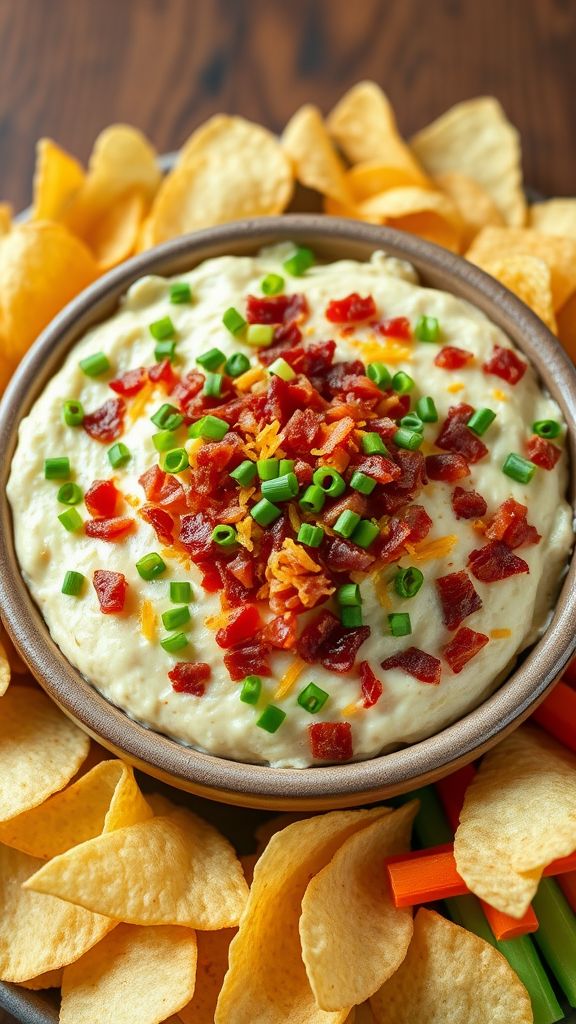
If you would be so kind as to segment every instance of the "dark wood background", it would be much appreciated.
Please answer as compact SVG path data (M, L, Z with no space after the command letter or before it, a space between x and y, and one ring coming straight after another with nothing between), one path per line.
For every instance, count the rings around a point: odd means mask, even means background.
M29 201L36 138L47 134L85 160L97 131L112 121L125 120L143 128L160 151L176 148L200 121L218 111L239 112L278 131L301 102L314 101L326 112L348 86L366 76L381 82L395 106L402 131L409 134L459 100L487 92L498 96L523 136L526 181L548 194L576 194L576 2L572 0L0 0L0 196L20 208ZM13 1021L0 1010L0 1024Z

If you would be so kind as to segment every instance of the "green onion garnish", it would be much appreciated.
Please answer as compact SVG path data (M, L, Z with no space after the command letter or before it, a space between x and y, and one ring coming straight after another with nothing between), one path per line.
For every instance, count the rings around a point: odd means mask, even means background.
M389 453L380 435L375 432L368 432L362 436L362 447L363 453L367 455L378 454L388 455Z
M422 434L424 429L424 424L420 417L415 413L410 413L400 419L399 423L400 427Z
M270 480L276 478L279 474L279 459L269 458L271 459L259 460L257 462L257 470L260 480Z
M154 351L155 359L160 362L167 358L172 363L176 357L176 341L168 339L157 342Z
M304 512L314 514L319 514L324 506L326 499L326 493L316 484L308 486L299 500L299 504Z
M222 321L227 330L234 335L238 335L246 326L246 321L238 311L233 307L229 307L222 316Z
M279 476L294 472L295 462L294 460L286 459L279 459Z
M76 532L83 526L83 521L76 508L71 507L58 515L58 518L61 523L68 532Z
M177 282L170 285L169 297L171 304L184 304L192 302L192 294L190 286L187 282Z
M257 523L264 528L270 525L282 515L282 510L266 499L267 498L263 498L250 509L250 514Z
M474 432L478 436L482 436L490 426L496 417L496 413L488 408L482 408L475 411L471 416L467 422L468 428Z
M411 566L406 568L398 570L394 578L394 587L397 594L403 598L413 598L418 592L423 584L424 578L422 572L416 567Z
M229 429L228 423L216 416L208 414L203 417L191 425L188 433L191 438L201 437L207 440L214 440L221 441Z
M73 506L79 504L83 497L83 493L80 487L75 483L71 482L67 482L60 487L57 493L57 500L62 504Z
M423 435L416 431L403 428L399 428L393 436L393 441L397 446L397 447L413 451L418 450L423 442Z
M171 600L173 604L188 604L192 599L192 590L191 585L188 581L183 582L171 581L169 587L170 600Z
M174 449L177 443L177 435L173 431L167 430L162 430L152 435L152 443L158 452L165 452Z
M120 468L126 465L131 459L131 453L127 446L121 442L117 442L109 449L107 453L110 464L114 468Z
M166 571L166 564L158 553L154 552L150 552L142 557L136 564L137 571L142 579L146 581L151 581L156 579Z
M250 361L244 353L235 353L228 358L225 364L225 373L232 378L237 378L250 369Z
M176 653L188 645L189 641L187 635L181 632L179 633L174 633L166 637L160 641L161 647L168 653Z
M369 520L361 520L353 533L351 538L354 543L363 548L368 548L380 533L378 525Z
M55 457L46 459L44 465L44 477L48 480L67 480L70 476L71 471L70 462L68 457Z
M262 495L270 501L277 502L288 501L296 497L299 490L299 486L297 478L295 474L290 472L270 480L263 480L261 487Z
M359 606L344 606L340 608L340 620L342 625L346 628L356 628L363 625L363 621L362 608Z
M247 328L245 338L247 344L254 347L269 347L272 343L275 329L273 325L265 324L250 324Z
M334 532L346 539L351 537L354 531L360 522L360 516L349 509L343 511L334 525Z
M269 372L279 377L287 382L292 380L296 377L296 373L287 361L281 357L270 364L268 368Z
M337 497L343 494L346 488L346 484L343 478L338 471L329 466L321 466L313 473L313 483L322 489L328 497Z
M429 396L423 396L416 402L416 412L421 421L425 423L432 423L438 421L438 413L433 398Z
M99 352L80 360L79 365L86 376L93 377L99 376L110 369L110 364L108 359L104 353Z
M224 353L217 348L212 348L196 358L196 362L204 369L211 372L218 370L226 361L226 357Z
M205 379L202 394L209 397L220 397L222 389L223 376L218 373L208 372Z
M177 474L182 472L189 468L189 461L188 454L184 448L176 448L166 452L162 461L161 468L166 472L173 474Z
M336 592L335 596L337 603L341 606L355 606L363 604L359 585L354 583L350 583L341 585Z
M534 475L537 466L532 462L515 453L510 453L507 457L502 467L502 472L509 477L519 483L525 484L529 483Z
M149 324L149 331L153 338L158 341L163 341L174 338L176 332L174 324L169 316L166 316L158 320Z
M82 424L84 417L84 410L81 402L74 400L66 400L63 405L63 418L65 423L70 426L77 426Z
M329 698L329 694L311 681L299 694L297 700L298 704L311 714L319 712Z
M151 421L162 430L174 431L185 421L183 416L176 407L168 403L164 403L151 417Z
M438 318L423 315L418 318L414 329L414 333L417 339L423 342L437 342L440 335L440 330Z
M393 613L388 615L388 622L391 635L395 637L410 635L412 631L410 616L408 613Z
M234 547L237 542L237 532L231 525L225 524L218 524L213 530L211 536L211 540L223 549L228 549Z
M372 362L367 365L366 370L367 375L381 390L385 391L391 386L392 376L386 366L381 362Z
M355 471L350 481L350 486L354 489L365 495L370 495L376 486L377 481L368 475L360 471Z
M188 607L184 603L178 607L168 609L161 616L164 627L168 630L173 630L185 624L190 621L190 612Z
M257 720L256 725L269 733L275 733L281 725L286 717L286 713L274 705L268 705Z
M314 265L315 261L314 253L308 247L297 247L291 256L283 262L283 266L287 273L293 276L302 276L308 269Z
M392 386L393 390L400 394L406 394L414 388L415 384L414 380L407 374L403 371L398 371L392 379Z
M554 420L541 420L533 422L532 429L535 434L546 439L552 439L556 438L560 435L562 428L561 424Z
M270 273L262 280L261 285L262 292L266 295L276 295L281 293L284 287L284 279L279 275L272 273Z
M69 596L79 596L83 588L85 580L84 575L76 571L67 571L65 574L61 590L62 594Z
M324 530L319 526L314 526L310 524L303 523L300 527L297 537L298 542L307 546L314 548L319 547L324 537Z
M249 675L243 680L242 687L240 694L240 700L247 704L254 705L258 703L262 687L262 681L260 677L256 675Z
M243 487L249 487L255 479L257 472L257 468L255 463L249 460L244 460L237 468L230 472L230 476L235 480Z

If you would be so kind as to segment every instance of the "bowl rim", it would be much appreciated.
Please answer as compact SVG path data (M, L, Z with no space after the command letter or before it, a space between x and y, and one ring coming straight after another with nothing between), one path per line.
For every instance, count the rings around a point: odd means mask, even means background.
M110 315L123 291L143 273L175 274L215 255L256 251L264 245L287 240L308 244L329 258L365 258L376 249L412 262L427 284L453 292L486 312L527 354L545 386L560 405L567 423L571 465L576 466L576 370L555 338L535 314L501 284L459 256L414 236L387 228L321 215L285 215L235 222L183 236L136 256L108 273L75 298L42 332L16 371L0 404L0 609L7 631L43 688L65 712L101 743L151 774L212 799L252 806L313 808L364 803L429 782L477 756L522 722L544 697L576 650L576 636L572 627L576 574L576 557L574 553L552 619L545 633L502 686L471 712L427 739L368 760L303 769L277 768L234 761L196 750L138 723L108 701L80 675L58 650L21 576L15 554L6 485L19 424L69 349L90 325ZM574 505L574 476L571 472L572 501Z

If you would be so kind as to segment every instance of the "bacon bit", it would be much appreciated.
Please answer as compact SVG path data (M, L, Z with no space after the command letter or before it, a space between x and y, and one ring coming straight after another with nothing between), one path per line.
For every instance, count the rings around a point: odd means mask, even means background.
M190 555L197 556L207 555L211 554L213 547L212 537L213 523L202 513L182 516L180 527L180 540L184 547Z
M472 574L479 580L486 583L496 582L518 574L529 573L529 566L523 559L515 555L509 547L503 541L493 540L482 548L474 550L470 553L468 561Z
M376 315L376 304L371 294L364 298L355 292L342 299L330 301L325 311L326 319L333 323L341 324L360 323L373 319Z
M119 377L109 382L109 387L116 393L124 397L132 397L138 393L144 386L148 379L147 371L142 366L126 372Z
M464 382L453 382L446 387L446 391L452 394L456 394L464 390L465 386Z
M259 609L254 605L245 605L230 614L227 625L217 631L215 638L217 644L222 648L227 649L238 646L253 637L261 627L262 623Z
M156 364L155 364L148 369L148 375L151 382L162 385L169 393L173 389L179 378L172 368L171 361L167 358Z
M353 756L352 736L350 723L340 723L324 722L312 724L309 728L309 733L312 756L317 760L341 762L348 760Z
M253 386L260 381L267 379L268 375L266 370L261 366L254 366L235 379L234 384L235 388L242 393L250 391Z
M438 659L415 647L411 647L386 659L380 664L385 671L399 669L412 676L422 682L434 685L439 685L441 678L441 663Z
M147 383L139 392L137 396L128 409L128 417L133 423L143 415L155 391L155 386L151 383Z
M465 618L482 608L482 601L465 570L457 571L436 579L436 585L441 603L444 623L449 631L453 631L459 627Z
M322 552L324 561L329 570L336 573L367 572L374 563L375 555L368 552L352 542L343 538L335 536L328 539L324 544Z
M451 452L444 454L428 455L426 458L426 471L430 480L438 481L453 482L466 476L470 475L470 469L466 460L463 455Z
M362 661L359 665L359 669L363 702L363 707L367 709L373 707L379 700L383 692L383 684L375 675L367 661Z
M292 415L282 431L282 443L289 453L298 455L307 456L316 442L320 433L321 421L319 414L308 407L307 409L297 409Z
M486 514L487 508L487 504L484 498L474 490L468 491L458 485L454 490L451 497L452 508L457 519L472 519L480 517Z
M444 657L454 674L460 673L467 663L474 658L489 641L489 637L466 627L461 627L443 651Z
M391 459L379 454L364 456L353 468L373 478L380 484L387 484L401 477L402 471L400 467L394 463Z
M132 531L135 525L135 521L129 517L118 516L111 518L101 518L89 520L84 523L84 533L90 537L112 542L116 541L124 537L128 533Z
M274 694L274 699L277 700L283 699L291 690L295 683L306 667L306 662L297 657L289 666L281 678Z
M491 395L495 400L503 402L509 402L509 396L499 388L494 388L496 389L492 389Z
M484 444L467 426L467 422L474 410L472 406L464 403L449 408L447 417L436 440L437 447L463 455L468 463L476 463L488 454L488 449Z
M434 360L434 364L439 367L449 370L460 369L470 362L474 359L473 353L455 346L444 346L438 353Z
M332 613L325 609L304 628L297 644L297 649L301 658L311 663L319 660L326 669L341 673L347 672L352 669L358 650L370 634L370 628L366 626L349 629L344 629Z
M312 608L322 599L330 596L335 591L335 587L324 573L321 566L311 558L304 547L290 538L286 538L280 549L271 554L266 567L266 578L269 584L270 604L273 611L277 613L296 607L295 598L301 607Z
M561 449L551 443L547 440L534 434L527 443L527 451L528 457L535 465L546 470L552 470L560 459L562 453Z
M409 319L405 317L394 317L383 321L378 327L378 331L385 337L396 338L406 340L412 340L412 331Z
M504 639L508 638L512 635L512 631L506 627L502 629L495 629L491 630L489 635L491 639Z
M527 364L523 362L513 350L495 344L491 357L483 364L483 369L485 373L495 375L501 378L513 386L514 386L521 380L525 373L527 368Z
M294 613L288 612L277 616L266 623L261 632L262 639L272 647L278 650L290 650L294 648L297 637L297 618Z
M115 485L113 480L95 480L85 493L84 500L87 509L93 517L105 517L109 518L114 516L120 494Z
M485 532L488 539L503 541L512 550L522 546L539 543L541 537L535 528L527 520L527 507L518 502L513 498L509 498L498 508L487 524Z
M252 532L254 521L251 516L248 516L236 524L236 528L238 541L247 551L252 552L254 549L254 543L252 539Z
M330 454L330 455L326 457L325 464L335 469L342 474L348 467L351 456L344 449L337 449Z
M422 562L443 558L447 556L458 542L458 535L446 535L446 536L435 538L414 544L407 542L405 546L410 555L415 561Z
M433 521L423 506L415 504L408 506L403 510L402 515L403 521L410 526L410 533L408 539L412 544L419 543L425 539L433 525Z
M93 583L100 605L100 609L103 614L114 614L122 612L125 602L126 593L128 585L124 574L106 570L95 570L93 574Z
M205 692L205 683L211 678L211 667L206 663L179 662L168 673L168 677L172 683L172 687L175 692L181 692L199 697L203 696Z
M270 677L272 673L268 658L270 648L259 640L252 640L240 646L231 649L223 656L224 663L233 681L241 681L249 674L254 674L266 677Z
M374 337L374 340L359 341L349 340L348 344L362 355L363 360L367 362L380 361L394 365L403 362L411 362L413 357L411 348L391 339L383 343L378 341Z
M313 456L318 457L330 454L336 449L340 447L356 427L355 421L349 417L345 417L330 424L326 429L326 434L321 448L314 448L310 451Z
M151 505L147 505L142 508L139 513L142 518L152 526L159 541L166 545L172 545L174 540L173 536L175 525L172 516L164 509Z
M108 400L100 407L93 412L85 416L82 425L84 430L94 439L102 443L106 443L114 441L122 434L124 427L125 404L122 398Z
M146 599L141 602L139 618L141 633L149 642L154 642L157 635L157 616L151 601Z

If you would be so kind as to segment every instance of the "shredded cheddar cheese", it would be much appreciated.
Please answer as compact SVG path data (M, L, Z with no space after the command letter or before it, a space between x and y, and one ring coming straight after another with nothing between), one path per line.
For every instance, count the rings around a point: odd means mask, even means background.
M226 611L219 614L209 616L204 619L204 623L206 627L214 631L227 626L229 621L230 612Z
M256 488L252 486L248 488L241 487L238 493L238 498L240 506L245 507L248 503L251 498L256 491Z
M290 523L294 531L298 533L301 525L301 521L295 504L292 501L288 506L288 512Z
M189 556L186 551L179 550L176 548L163 548L160 552L163 559L174 560L180 562L189 571L191 567L191 561Z
M316 457L328 454L341 445L348 437L355 427L355 421L350 417L344 417L333 422L326 427L322 447L311 449L311 454Z
M135 509L138 509L141 505L141 500L136 496L129 494L124 494L123 496L126 501L129 505Z
M195 468L197 460L197 454L203 443L203 438L193 438L186 445L186 450L188 454L191 467Z
M155 387L152 383L147 383L135 397L128 410L128 417L133 422L140 418L143 414L152 397Z
M495 629L491 630L489 634L491 639L506 639L512 635L512 630L505 628L501 629Z
M280 700L288 694L305 668L307 663L297 657L290 665L280 680L277 688L274 694L274 700Z
M463 390L465 387L464 383L460 382L453 382L446 387L446 391L452 394L455 394Z
M155 641L157 634L157 616L151 601L146 599L142 601L140 608L140 627L142 635L150 642Z
M359 352L365 362L380 361L393 364L403 362L412 362L412 352L411 348L391 338L387 339L383 342L378 341L373 335L372 339L365 341L349 340L349 344Z
M391 608L392 604L388 590L389 585L386 581L381 571L380 570L375 573L371 577L376 595L381 606L385 608Z
M251 516L248 516L236 524L237 537L239 542L247 551L252 552L254 548L254 543L252 539L252 532L254 521Z
M421 562L439 559L444 557L449 554L458 541L457 535L449 535L422 541L415 544L405 543L406 549L413 559Z
M243 393L249 391L253 385L267 378L267 371L262 366L256 366L251 368L237 378L234 383L237 390Z
M509 396L505 392L498 388L492 390L491 394L494 399L498 401L505 402L509 401Z
M246 455L254 461L261 459L268 459L274 456L280 447L283 439L279 436L280 430L280 422L275 418L273 421L262 428L253 440L247 442L243 445L243 449Z
M357 713L361 710L361 706L357 702L353 702L341 709L341 715L344 717L349 717Z

